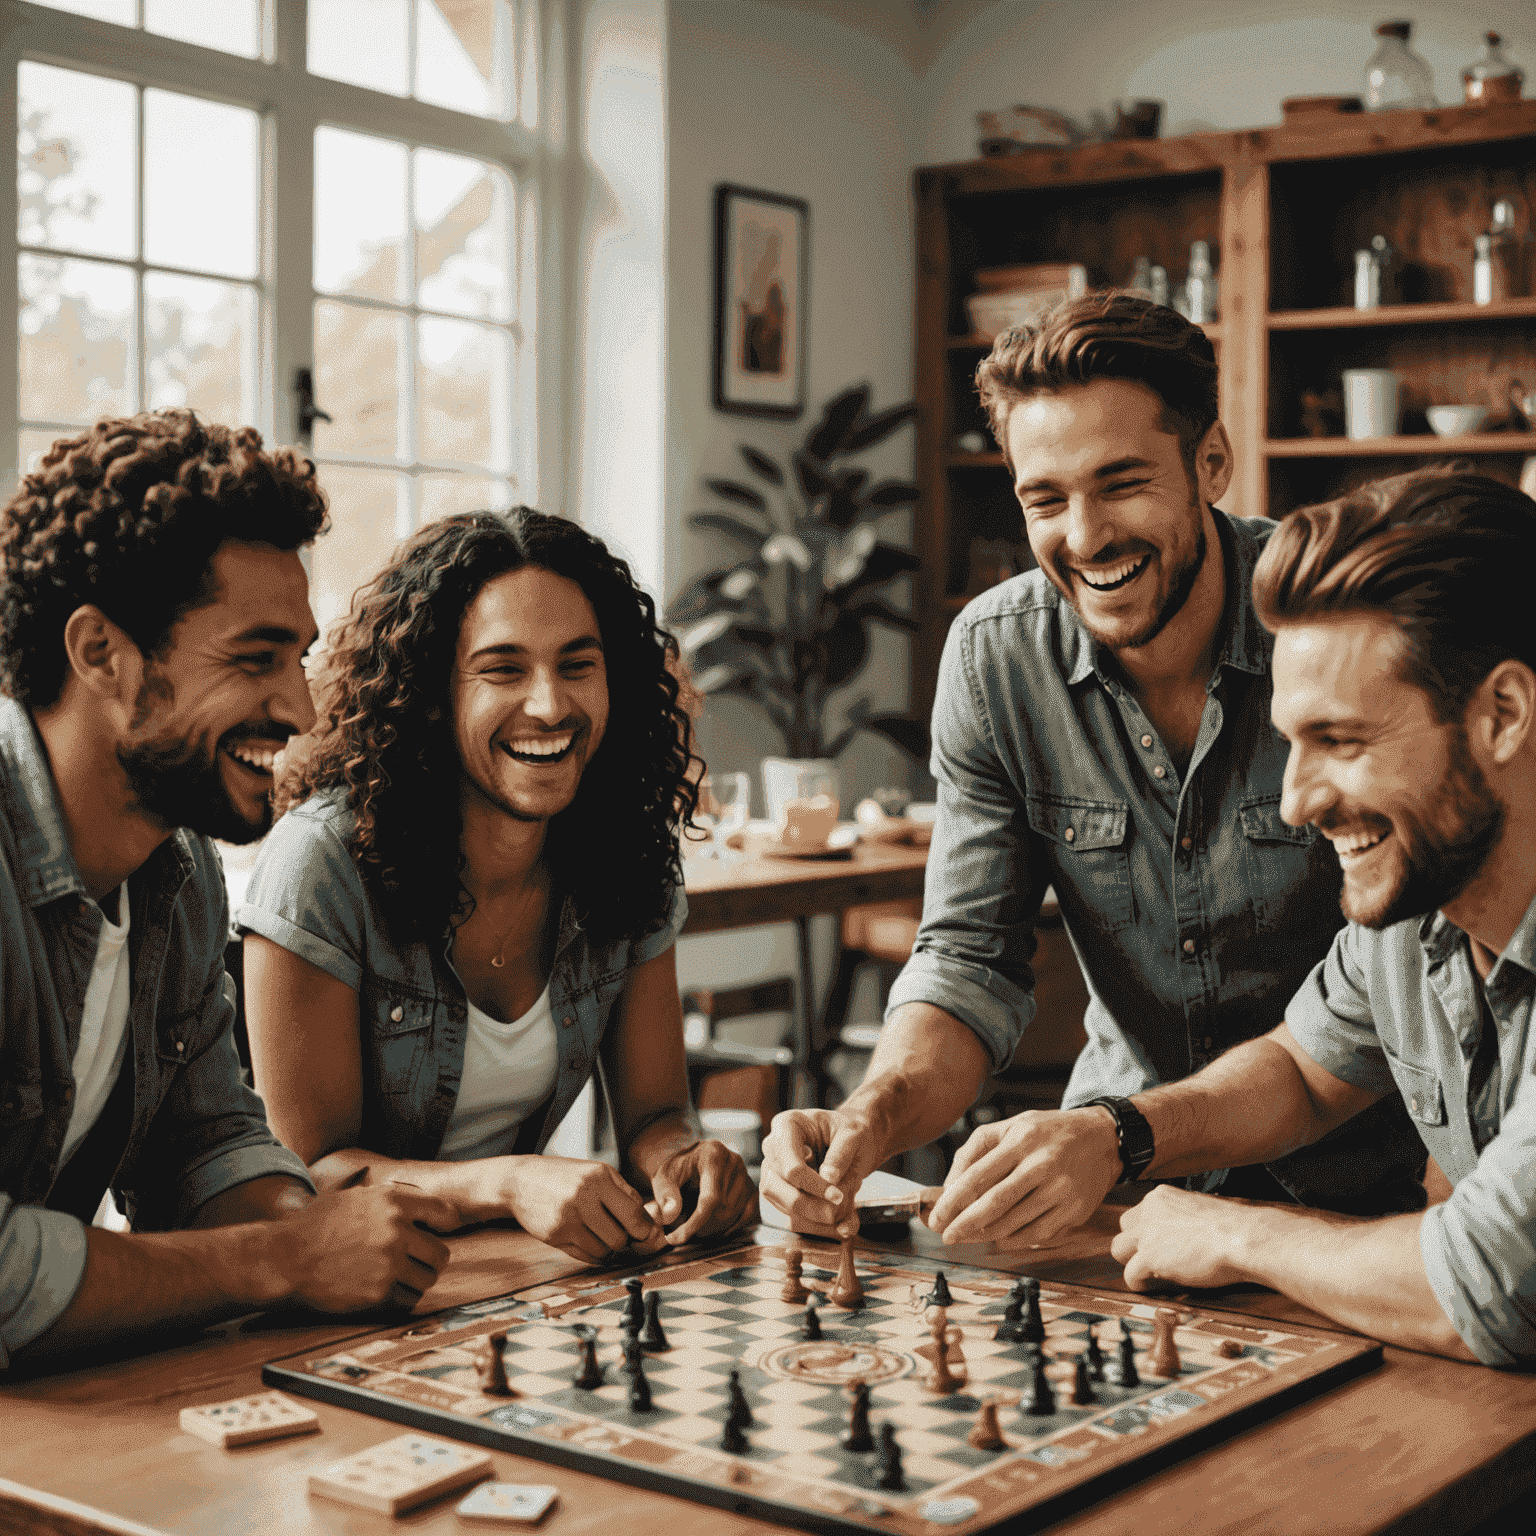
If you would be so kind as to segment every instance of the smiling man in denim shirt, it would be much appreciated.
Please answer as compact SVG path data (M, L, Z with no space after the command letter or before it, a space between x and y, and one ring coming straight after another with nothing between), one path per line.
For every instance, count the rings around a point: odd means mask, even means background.
M1217 415L1217 370L1210 340L1171 310L1125 296L1094 296L1063 305L1038 326L1005 333L978 371L978 385L1013 478L1038 569L994 588L967 606L948 633L933 712L933 768L940 795L920 930L913 957L892 990L886 1026L864 1082L837 1111L790 1111L774 1120L761 1191L801 1229L825 1234L852 1226L850 1203L862 1177L896 1152L941 1135L975 1099L987 1074L1005 1066L1033 1014L1033 923L1047 886L1054 888L1090 991L1087 1038L1064 1099L1071 1112L1028 1113L979 1129L959 1153L931 1222L951 1242L1028 1233L1038 1243L1085 1217L1120 1176L1139 1172L1136 1113L1127 1096L1197 1071L1229 1048L1270 1028L1340 926L1338 861L1310 828L1288 826L1279 814L1286 747L1269 722L1271 641L1253 614L1249 580L1274 523L1234 519L1213 508L1232 478L1232 448ZM1247 1196L1368 1214L1422 1207L1424 1154L1395 1095L1325 1144L1257 1166L1218 1171L1201 1183Z

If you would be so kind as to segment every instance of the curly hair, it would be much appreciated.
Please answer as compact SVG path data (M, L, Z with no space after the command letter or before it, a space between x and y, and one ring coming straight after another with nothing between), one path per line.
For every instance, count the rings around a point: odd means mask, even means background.
M698 804L691 724L673 667L678 645L657 623L654 601L635 582L626 563L572 522L521 506L509 513L473 512L443 518L418 532L354 598L350 613L332 629L319 675L318 723L311 752L286 775L275 796L280 814L318 791L343 791L354 820L352 851L396 938L430 940L474 910L464 884L458 783L462 769L453 724L444 717L463 615L488 581L526 566L546 570L577 583L593 606L603 646L609 694L608 727L571 804L549 824L545 850L556 888L571 895L590 934L602 943L639 935L663 924L681 874L678 835Z
M1128 294L1091 294L1059 305L1035 323L1002 332L977 369L975 385L1009 469L1013 468L1006 427L1011 408L1023 398L1105 378L1128 380L1148 386L1162 401L1164 428L1177 436L1186 469L1193 473L1196 449L1218 417L1218 372L1213 345L1203 331L1171 309Z
M266 452L256 429L204 424L190 410L173 409L102 421L87 431L54 443L0 513L0 664L3 689L30 709L46 708L58 700L68 671L62 632L71 613L92 603L127 634L146 657L160 654L179 618L213 597L211 560L226 540L266 544L290 552L312 541L326 524L326 501L315 480L314 465L290 448Z

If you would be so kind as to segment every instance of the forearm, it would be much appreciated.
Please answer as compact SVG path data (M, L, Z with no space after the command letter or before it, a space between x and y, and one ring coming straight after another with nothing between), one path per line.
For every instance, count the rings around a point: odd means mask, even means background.
M196 1212L188 1226L193 1230L206 1230L284 1218L306 1208L315 1197L295 1179L279 1174L250 1179L205 1202Z
M378 1186L392 1183L405 1185L454 1204L464 1224L501 1219L513 1215L505 1194L506 1175L513 1165L537 1164L537 1157L511 1157L465 1161L399 1160L355 1146L334 1150L310 1165L310 1173L320 1192L356 1186Z
M899 1152L929 1143L949 1129L975 1101L991 1068L990 1058L980 1039L961 1021L930 1003L913 1002L898 1008L885 1026L862 1083L839 1108L840 1115L860 1123L880 1154L877 1163Z

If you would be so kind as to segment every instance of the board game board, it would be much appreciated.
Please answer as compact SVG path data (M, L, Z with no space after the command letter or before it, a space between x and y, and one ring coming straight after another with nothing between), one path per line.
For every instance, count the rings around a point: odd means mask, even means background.
M645 1289L658 1291L670 1350L644 1356L653 1410L631 1413L620 1360L622 1280L592 1277L479 1302L273 1362L262 1373L266 1383L423 1429L816 1531L957 1532L1033 1529L1379 1363L1382 1347L1371 1341L1233 1315L1182 1309L1176 1337L1182 1368L1176 1381L1147 1375L1135 1389L1095 1382L1096 1403L1075 1408L1067 1390L1090 1327L1103 1321L1103 1347L1112 1356L1123 1318L1142 1344L1150 1343L1158 1300L1043 1281L1039 1298L1058 1409L1040 1418L1006 1405L998 1412L1006 1449L974 1450L966 1440L984 1399L1016 1400L1031 1380L1029 1348L992 1338L1014 1275L875 1250L856 1254L867 1302L855 1312L821 1305L822 1340L802 1339L803 1307L782 1301L784 1248L745 1247L645 1272ZM859 1377L870 1389L871 1422L891 1422L903 1455L904 1490L878 1488L870 1455L844 1451L852 1382ZM931 1344L922 1301L942 1267L952 1296L948 1322L964 1334L947 1358L967 1383L951 1396L935 1395L924 1384ZM472 1355L492 1331L506 1332L505 1363L515 1398L483 1395ZM755 1417L740 1456L719 1449L734 1367ZM593 1327L608 1380L596 1390L578 1390L579 1324ZM806 1285L824 1290L838 1264L835 1247L801 1241Z

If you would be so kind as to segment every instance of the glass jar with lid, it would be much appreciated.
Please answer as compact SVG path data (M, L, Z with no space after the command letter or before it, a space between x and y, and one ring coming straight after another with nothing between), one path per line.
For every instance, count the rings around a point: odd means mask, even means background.
M1491 31L1484 34L1486 47L1483 56L1462 70L1465 103L1472 105L1482 105L1494 102L1520 100L1524 73L1503 55L1501 34Z
M1410 108L1424 109L1433 108L1438 105L1433 92L1433 75L1428 63L1408 47L1412 24L1407 20L1383 22L1374 29L1381 42L1366 66L1364 77L1364 99L1367 110L1386 110Z

